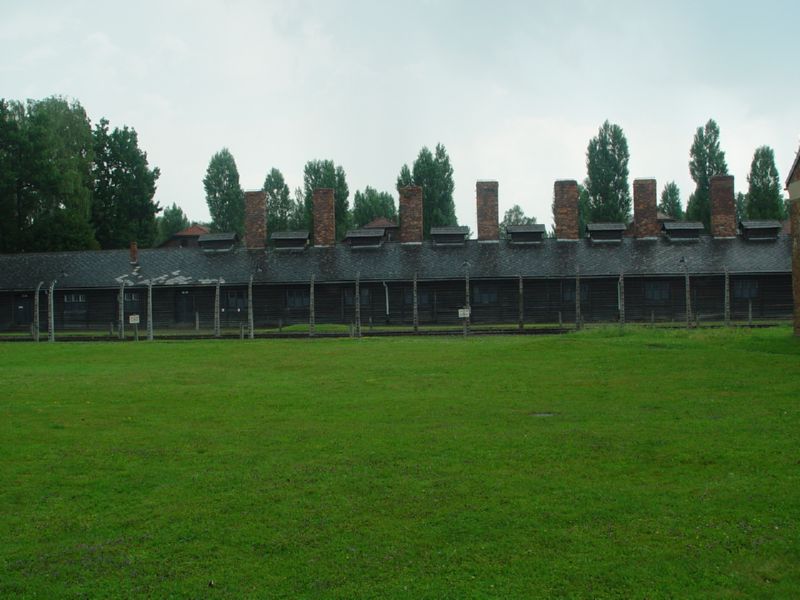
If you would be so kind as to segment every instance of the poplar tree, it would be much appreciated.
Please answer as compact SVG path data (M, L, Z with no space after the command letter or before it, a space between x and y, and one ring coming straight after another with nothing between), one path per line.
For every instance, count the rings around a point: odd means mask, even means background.
M671 181L666 184L663 188L660 201L658 205L658 211L676 220L682 220L684 215L681 204L679 188L675 182Z
M686 220L702 222L708 231L710 228L710 181L713 176L728 174L725 153L721 150L719 141L720 131L718 126L714 120L710 119L704 127L698 127L690 151L690 158L689 167L691 176L696 185L696 189L689 199L686 210Z
M206 194L206 199L212 220L211 227L214 232L235 232L242 236L244 231L244 194L239 182L239 175L234 158L227 148L223 148L222 150L213 155L209 163L205 177L203 181Z
M266 192L266 208L267 228L268 234L277 231L286 231L290 229L290 224L294 208L294 204L291 198L289 188L285 181L281 171L276 168L272 168L266 176L264 182L262 189Z
M749 219L767 219L784 220L786 216L784 208L784 200L781 190L781 184L775 162L773 149L767 146L762 146L756 149L752 160L750 172L747 178L749 185L746 201L746 212Z
M627 140L621 127L606 120L600 128L597 136L590 140L586 153L587 175L585 186L588 196L589 211L591 222L621 222L626 223L630 220L631 198L628 181L628 172L629 153Z
M429 237L430 227L458 225L453 197L454 188L453 171L445 146L438 143L433 153L425 146L421 150L411 169L404 164L397 179L397 188L413 185L417 185L423 188L423 237Z

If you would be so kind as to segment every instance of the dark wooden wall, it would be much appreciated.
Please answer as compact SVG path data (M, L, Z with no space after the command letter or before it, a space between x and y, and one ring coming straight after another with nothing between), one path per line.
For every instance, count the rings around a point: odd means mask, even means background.
M790 318L792 310L791 277L786 275L730 275L731 318L744 321L751 313L754 318ZM686 318L684 277L648 278L630 278L624 280L626 320L631 322L682 321ZM155 329L173 328L194 329L197 316L201 330L213 329L215 286L153 288L153 316ZM118 289L69 290L55 288L56 330L108 330L111 323L118 325ZM524 279L523 284L523 319L526 323L573 323L576 318L576 283L574 279ZM302 298L308 298L309 286L305 285L256 285L253 289L255 326L260 327L309 323L309 307ZM474 280L470 280L471 323L516 324L520 315L518 279ZM381 282L362 282L361 325L412 325L412 282L388 282L389 309L386 313L386 289ZM458 310L466 304L465 280L418 282L420 324L459 324ZM619 316L618 278L581 278L581 317L584 322L618 322ZM316 284L315 289L315 319L317 323L349 324L355 321L355 283L340 284ZM724 316L724 276L693 276L691 280L692 313L701 321L722 320ZM32 319L33 291L14 293L0 293L0 330L27 330ZM220 288L220 323L223 328L235 328L248 323L247 286L224 286ZM147 287L127 287L126 292L138 295L138 300L125 305L126 328L129 314L140 314L140 330L145 328L147 309ZM40 319L42 331L47 328L47 293L43 289L40 299ZM648 283L656 282L667 293L656 299L647 293ZM64 299L71 293L83 294L86 300L79 308ZM21 309L26 301L32 306L29 310ZM233 292L235 298L229 303L228 292Z

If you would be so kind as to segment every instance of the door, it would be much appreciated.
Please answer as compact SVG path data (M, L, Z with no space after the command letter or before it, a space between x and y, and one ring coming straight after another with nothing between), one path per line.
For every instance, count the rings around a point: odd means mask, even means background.
M176 293L175 300L175 318L177 323L182 324L194 324L195 318L195 314L194 295L188 290L181 290Z
M14 321L16 325L30 325L33 320L33 300L29 295L26 294L15 297L14 306Z

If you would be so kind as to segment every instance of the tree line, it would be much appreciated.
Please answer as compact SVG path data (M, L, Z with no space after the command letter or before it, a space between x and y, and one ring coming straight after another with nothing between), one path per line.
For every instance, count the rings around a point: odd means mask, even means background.
M397 223L398 211L392 193L368 186L354 193L352 207L345 169L331 160L308 160L303 169L303 184L291 191L281 171L274 166L267 172L262 188L267 194L267 232L294 230L311 230L313 223L313 191L318 188L330 188L334 190L336 229L337 238L342 239L348 229L361 227L380 217ZM453 171L445 146L438 144L433 152L424 146L411 166L403 165L396 181L396 189L409 185L422 186L425 200L424 206L423 227L426 237L432 226L457 225L453 195L454 188ZM210 224L213 231L234 231L242 235L244 228L244 195L234 157L228 149L224 148L212 156L203 181L211 220Z
M587 222L617 222L628 223L631 219L632 200L628 180L629 150L627 140L621 127L606 120L588 144L586 155L587 176L579 187L579 224L581 232ZM697 128L689 153L689 171L695 185L684 210L677 184L673 180L664 184L657 210L672 219L702 222L706 229L710 231L710 182L712 177L729 174L724 152L720 146L720 128L711 118L705 125ZM765 219L786 220L788 213L788 201L784 198L772 148L765 145L755 150L747 180L748 192L736 194L736 219Z
M146 152L139 148L136 130L127 126L112 128L105 117L93 126L80 102L55 96L39 100L20 101L0 99L0 253L122 248L135 240L143 247L156 245L191 224L182 209L175 204L162 209L154 199L160 169L149 165ZM396 222L398 217L393 193L368 186L354 193L352 207L345 169L329 160L309 160L304 167L302 184L291 191L280 170L272 166L266 174L262 188L267 194L267 231L311 230L313 189L323 187L334 188L337 239L341 239L349 228L359 228L380 217ZM588 144L586 155L587 176L579 187L579 216L581 229L588 222L630 222L632 201L628 179L629 148L621 126L606 121ZM689 170L695 185L684 211L679 188L672 180L663 186L658 210L671 218L698 221L710 228L710 181L713 176L729 173L717 123L712 119L697 129L689 151ZM431 227L456 225L453 169L445 146L438 143L433 151L424 146L410 165L401 165L395 186L420 185L424 195L423 234L428 238ZM233 155L225 147L211 157L203 182L213 230L244 232L244 195ZM755 150L748 178L748 191L736 195L737 218L785 220L787 212L772 148L763 145ZM508 225L535 223L535 217L528 217L517 204L506 211L501 221L501 236Z
M122 247L136 239L144 246L152 245L157 235L156 215L161 209L153 199L160 170L149 166L146 153L139 148L136 130L127 126L110 128L109 121L103 118L93 127L84 109L77 101L55 96L40 100L19 101L0 99L0 252L52 251Z

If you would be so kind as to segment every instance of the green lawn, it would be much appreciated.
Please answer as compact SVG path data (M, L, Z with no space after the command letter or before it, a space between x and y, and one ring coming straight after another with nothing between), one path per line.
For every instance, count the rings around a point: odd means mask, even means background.
M450 598L519 597L654 598L797 597L800 589L800 342L787 329L675 331L610 327L561 336L222 341L0 345L0 597L359 597Z

